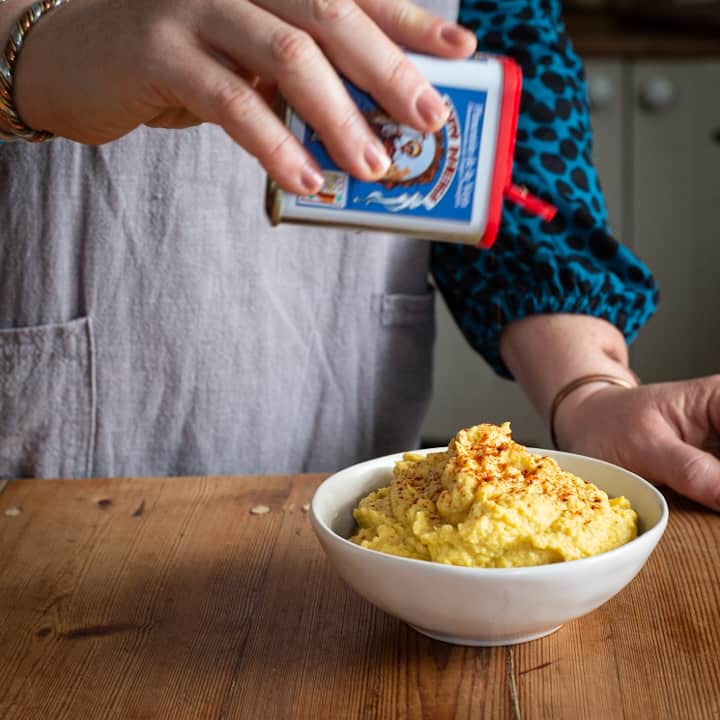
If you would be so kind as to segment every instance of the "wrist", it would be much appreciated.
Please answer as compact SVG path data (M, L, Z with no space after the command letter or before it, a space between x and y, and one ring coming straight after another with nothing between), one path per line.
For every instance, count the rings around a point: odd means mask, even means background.
M635 377L629 367L628 349L624 337L618 329L603 319L590 316L565 314L533 315L508 325L501 336L501 354L506 364L533 404L539 415L548 422L552 404L559 391L569 383L580 377L592 374L602 374L634 381Z
M565 439L570 433L566 431L577 424L572 421L578 408L591 396L599 392L610 390L620 392L624 389L630 389L638 387L640 383L639 379L629 368L625 368L626 372L616 375L612 375L601 373L593 373L581 376L569 382L561 387L554 397L548 413L548 425L553 446L557 449L564 448L568 449Z
M3 11L0 17L0 52L0 129L2 133L0 139L9 140L22 139L31 142L42 142L54 138L53 134L45 130L33 128L25 122L18 111L16 99L16 81L18 65L28 36L45 16L70 0L41 0L22 6L19 0L0 0L0 7ZM13 9L15 17L11 18Z
M30 0L0 0L0 58L5 51L5 47L10 37L10 33L12 28L17 21L28 4ZM4 133L10 131L10 126L5 119L3 114L0 112L0 132Z

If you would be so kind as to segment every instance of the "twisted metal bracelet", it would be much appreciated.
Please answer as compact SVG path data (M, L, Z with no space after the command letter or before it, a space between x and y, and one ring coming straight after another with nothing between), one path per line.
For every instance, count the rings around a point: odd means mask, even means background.
M0 140L16 140L20 139L36 143L45 142L55 137L52 133L42 130L36 130L29 127L23 122L18 113L14 103L14 79L13 75L19 54L26 36L32 27L46 14L69 0L42 0L32 4L23 14L12 28L8 42L0 59L0 116L10 128L10 132L0 131ZM0 4L6 1L0 0Z

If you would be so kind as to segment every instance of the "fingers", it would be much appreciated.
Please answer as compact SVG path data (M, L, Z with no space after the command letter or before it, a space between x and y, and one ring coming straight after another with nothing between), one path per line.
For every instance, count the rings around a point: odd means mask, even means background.
M371 94L382 107L395 119L424 131L434 131L442 127L447 118L448 110L440 95L420 73L401 50L353 0L311 0L289 3L284 0L262 0L263 6L295 27L304 29L322 48L330 63L357 86ZM296 77L309 69L297 63L291 74ZM396 20L395 25L407 27L414 23ZM422 12L416 8L408 10L413 16ZM356 122L349 115L348 122ZM394 14L386 9L385 15ZM321 129L315 128L325 137Z
M393 40L400 45L415 51L447 58L464 58L469 56L475 51L477 42L475 34L455 23L448 22L426 11L408 0L398 0L391 2L384 0L358 0L358 4L362 7L367 15Z
M257 90L238 74L199 49L192 51L188 48L183 55L184 61L167 80L178 100L193 115L205 121L218 124L240 145L257 158L271 177L285 190L302 195L317 192L323 184L323 178L316 163L274 113Z
M648 479L668 485L681 494L717 511L720 511L720 461L711 454L674 439L668 439L663 449L656 447L654 452L650 451L652 477Z
M361 179L376 179L384 174L390 163L382 144L370 128L333 67L308 33L249 3L240 3L229 15L209 15L201 29L201 37L213 50L233 59L237 66L276 83L283 96L308 124L318 133L331 157L339 166ZM238 101L233 101L234 114L258 115L259 109L251 102L243 109ZM253 125L263 125L257 115ZM251 140L249 148L254 147L257 140ZM242 97L249 100L247 94L243 92Z
M720 512L720 459L702 449L718 437L712 426L706 400L710 396L698 381L648 385L629 390L610 388L595 391L581 399L580 405L573 407L573 395L561 407L564 432L571 438L573 451L600 457L625 467L657 485L666 485L697 502Z
M232 137L256 157L282 188L303 194L319 190L319 170L309 154L273 114L267 102L261 102L268 83L277 87L286 100L320 137L328 153L337 165L359 179L375 180L383 176L391 163L387 153L346 89L341 75L371 94L387 112L399 121L424 131L437 130L447 119L448 108L438 93L389 36L410 48L458 58L474 50L474 35L427 13L408 0L362 0L363 7L351 0L216 0L196 19L197 51L191 64L186 56L176 59L172 90L191 114L222 125ZM252 83L250 78L262 78L262 86ZM199 58L203 49L209 57ZM165 122L165 116L152 122Z

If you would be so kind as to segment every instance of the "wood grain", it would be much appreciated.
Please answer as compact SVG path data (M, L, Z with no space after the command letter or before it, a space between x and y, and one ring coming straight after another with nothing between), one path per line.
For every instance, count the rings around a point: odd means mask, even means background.
M0 715L4 720L199 719L413 719L678 718L720 718L720 559L720 517L672 496L673 511L666 535L640 576L605 606L544 639L511 648L465 648L432 641L366 603L346 587L326 562L303 509L321 478L317 476L251 478L187 478L11 482L0 498ZM271 512L255 516L249 510L262 503ZM4 515L7 508L20 508L19 514Z
M652 20L648 18L626 16L603 10L584 10L565 10L564 17L569 35L575 49L582 58L668 59L679 60L693 58L720 58L720 36L717 23L711 23Z

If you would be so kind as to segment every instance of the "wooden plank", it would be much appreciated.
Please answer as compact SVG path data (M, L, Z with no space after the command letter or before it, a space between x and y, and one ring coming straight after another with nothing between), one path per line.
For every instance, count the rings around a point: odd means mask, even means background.
M496 719L644 717L714 718L720 714L719 631L720 517L674 498L670 525L662 543L638 578L604 607L543 639L513 648L464 648L429 640L365 602L346 587L326 561L303 510L320 477L203 478L12 482L0 503L0 635L0 717L9 720L101 718L257 718ZM260 503L271 510L257 517L249 511ZM5 516L8 507L23 508L19 514Z
M582 57L605 57L634 59L643 58L671 58L675 59L698 58L716 58L720 56L720 42L716 23L699 21L683 22L679 19L662 21L644 17L633 18L602 9L595 11L585 8L565 11L564 15L569 35L578 54ZM691 9L688 5L686 16L689 21Z
M540 641L517 646L516 669L523 720L571 717L578 720L616 718L691 718L699 720L720 717L720 563L716 549L720 546L720 516L671 494L672 510L666 535L644 569L625 589L598 610L563 627L559 632Z
M291 484L288 478L267 478L261 483L241 483L220 479L199 478L178 480L91 482L14 482L2 498L3 504L23 506L23 513L0 524L0 547L15 549L0 569L0 666L4 680L0 687L0 715L4 718L149 718L170 717L217 718L252 623L265 579L266 562L282 519ZM270 514L255 517L248 511L259 502L271 507Z
M194 479L94 481L24 481L14 484L2 504L22 506L23 514L0 523L0 546L16 548L0 568L0 675L7 679L0 689L0 715L4 718L175 718L322 717L345 718L511 718L505 675L505 651L455 647L432 641L366 603L347 588L325 560L302 508L309 500L318 479ZM259 502L272 508L268 514L254 517L248 511Z

